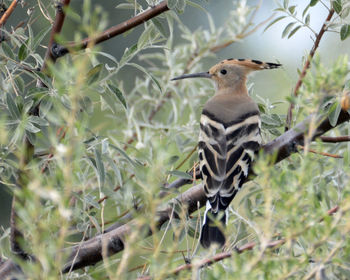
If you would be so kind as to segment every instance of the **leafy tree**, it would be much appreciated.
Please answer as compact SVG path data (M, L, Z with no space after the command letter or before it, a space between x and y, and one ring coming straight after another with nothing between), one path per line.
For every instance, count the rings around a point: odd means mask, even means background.
M215 26L212 15L203 10L210 28L192 31L178 18L190 5L202 10L201 4L187 0L149 1L125 1L115 9L131 9L135 16L127 21L108 28L105 9L92 1L83 1L82 16L72 8L69 0L51 1L4 1L1 12L0 87L0 183L14 198L11 216L11 227L1 232L0 279L15 273L18 279L104 279L197 278L286 279L346 279L350 278L349 209L349 151L346 142L350 140L346 123L349 119L349 59L342 55L331 65L326 67L317 49L325 33L331 31L339 33L339 39L344 40L350 35L349 20L350 2L342 0L309 2L304 4L302 13L287 1L277 2L277 17L259 24L255 23L255 16L261 3L255 7L247 6L245 1L239 1L222 26ZM215 58L217 52L249 36L264 25L268 28L277 23L287 25L281 35L291 40L301 28L310 29L314 42L308 56L304 57L302 68L292 94L287 99L288 113L276 114L273 107L280 106L251 93L260 107L265 144L254 166L254 173L232 205L226 233L228 243L224 252L201 249L198 242L202 211L205 200L198 172L196 149L200 108L214 88L209 81L171 82L171 78L180 74L203 71L209 58ZM143 25L143 30L136 43L127 47L120 59L100 50L99 44L118 36L123 39L137 25ZM329 14L318 32L309 25L316 4L325 6ZM28 10L27 19L13 28L6 27L5 23L20 3ZM79 25L72 43L60 32L66 17ZM45 20L45 26L40 32L33 31L35 20ZM133 82L131 88L122 74L126 72ZM41 53L44 45L47 54ZM320 136L329 131L330 136Z

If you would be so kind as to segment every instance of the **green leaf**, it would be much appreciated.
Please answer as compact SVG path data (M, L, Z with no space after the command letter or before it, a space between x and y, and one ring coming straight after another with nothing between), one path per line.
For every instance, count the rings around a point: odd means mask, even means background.
M338 15L342 10L342 1L340 0L334 0L332 3L333 8Z
M176 0L168 0L167 3L168 8L171 10L176 8L177 4L178 1Z
M298 26L292 30L288 36L288 39L292 37L302 26L300 25Z
M33 41L31 45L32 50L35 51L44 38L51 29L51 26L49 25L45 28L44 28L35 36ZM31 37L29 38L34 38L32 37Z
M345 24L341 27L340 34L341 40L345 40L346 38L350 36L350 26L349 24Z
M34 123L40 126L48 126L49 124L46 120L37 116L29 116L29 119L28 117L29 122Z
M179 156L175 155L176 156L172 156L169 160L167 164L169 165L173 165L175 162L179 160Z
M3 51L6 56L12 59L16 58L14 56L14 54L12 50L8 44L6 44L8 43L4 41L1 43L2 49Z
M21 115L19 110L13 98L13 95L7 92L6 99L7 106L10 112L11 117L16 120L20 119Z
M122 104L123 105L126 110L127 108L127 104L123 94L119 89L111 84L108 84L108 86L110 89L115 95Z
M130 3L122 3L120 4L119 4L114 8L119 9L135 9L134 4Z
M106 108L107 107L114 113L116 113L118 109L117 108L116 103L115 96L111 89L107 88L102 92L100 94L102 99L101 100L101 109L103 112Z
M168 38L168 35L166 31L161 23L158 19L154 18L153 17L152 22L158 31L164 38Z
M25 132L26 136L30 143L34 146L36 142L36 134L30 132L26 130Z
M159 88L160 92L162 92L162 88L161 88L160 84L156 78L151 74L143 67L137 64L133 63L129 63L128 65L132 66L138 69L148 75L157 86Z
M189 174L188 173L176 170L172 170L174 171L168 171L167 173L174 176L185 179L187 179L191 180L192 178L193 177Z
M294 4L292 7L291 5L288 9L291 14L294 14L296 6Z
M116 146L112 144L110 144L110 147L114 148L116 150L130 163L135 167L139 167L142 165L140 164L134 160L131 159L125 152L125 151Z
M279 116L275 114L270 115L264 114L262 114L261 117L262 123L265 125L272 127L279 127L284 124L283 123Z
M26 130L32 133L36 133L40 131L40 129L35 126L30 122L28 122L30 121L26 122L25 126L25 130Z
M148 25L144 31L141 35L138 40L137 46L138 50L140 50L142 49L149 44L150 44L151 37L154 26L155 25Z
M305 24L308 25L310 24L310 14L308 14L305 19Z
M23 61L24 60L27 58L28 54L28 48L27 48L29 41L29 39L28 39L24 42L26 43L23 43L19 49L18 56L19 60Z
M87 74L87 83L90 85L94 83L99 79L101 71L103 67L103 64L98 64L90 70Z
M96 167L98 175L99 183L101 187L103 187L105 182L105 172L104 163L103 165L101 154L97 148L93 150L95 151L94 152L96 163Z
M335 102L330 108L328 113L328 117L329 121L332 126L332 127L336 126L338 119L339 116L341 111L341 104L337 102Z
M263 32L264 32L273 25L279 21L287 17L285 16L281 16L277 18L268 24L266 28L265 28Z
M319 1L320 0L311 0L309 6L311 6L311 7L316 5Z
M292 28L296 23L297 22L293 22L291 23L290 23L287 25L282 33L282 38L286 37Z
M287 9L289 5L289 0L284 0L283 3L284 10L285 9Z
M134 44L132 47L128 48L126 48L126 49L123 56L122 57L120 61L120 67L126 63L128 61L135 55L138 50L138 48L137 44Z
M39 116L42 118L44 118L51 109L53 104L51 98L49 96L45 96L41 101L40 103Z
M304 9L302 14L302 18L304 18L310 6L311 5L307 5L305 9Z

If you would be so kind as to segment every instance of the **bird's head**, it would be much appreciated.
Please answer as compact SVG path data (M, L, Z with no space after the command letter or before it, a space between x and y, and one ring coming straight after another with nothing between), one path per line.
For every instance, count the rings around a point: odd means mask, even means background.
M245 84L247 75L251 72L254 71L266 69L272 69L277 68L281 66L281 64L271 63L262 62L257 60L237 59L226 59L217 64L210 68L209 72L203 72L191 74L187 74L176 77L171 80L177 80L189 78L209 78L215 81L219 89L235 87L239 84Z

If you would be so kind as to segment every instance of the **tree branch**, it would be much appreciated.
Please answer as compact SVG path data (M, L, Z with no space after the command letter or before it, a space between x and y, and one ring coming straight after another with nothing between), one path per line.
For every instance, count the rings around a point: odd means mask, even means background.
M102 247L105 246L108 256L118 253L124 249L123 243L126 237L131 233L131 229L135 226L135 221L133 220L126 224L115 229L107 233L99 235L87 241L83 242L78 245L65 249L66 251L71 252L67 262L62 271L66 272L94 264L102 259ZM265 154L275 155L275 163L281 161L297 151L296 146L304 144L304 137L308 134L309 126L315 116L311 115L292 129L286 132L274 140L262 147ZM166 209L158 212L156 217L158 230L169 219L173 206L173 202L176 201L183 205L189 215L205 205L206 199L202 185L200 184L191 188L170 201ZM319 117L317 123L319 124L310 137L313 139L334 128L329 122L328 118ZM347 112L341 111L337 123L339 125L349 120L350 116ZM144 237L152 235L150 227Z
M8 8L5 12L0 19L0 28L5 24L7 20L13 12L17 5L18 1L19 0L13 0L9 7Z
M56 58L63 56L68 53L71 49L75 50L79 50L87 48L91 44L95 45L110 39L123 33L155 17L164 12L168 11L169 9L167 5L167 1L162 1L162 2L132 18L119 24L112 27L106 30L101 34L94 37L85 38L80 42L74 42L68 43L67 47L57 46L56 54Z
M70 0L61 0L61 1L57 6L57 10L55 20L53 24L47 49L46 52L43 65L42 64L41 71L43 72L46 70L48 62L51 61L54 63L58 57L56 54L57 50L56 51L57 45L55 42L55 36L60 33L65 19L65 13L64 11L66 7L70 4Z
M297 96L298 94L299 89L301 86L303 82L303 80L310 66L310 64L317 49L319 45L320 41L324 34L327 29L327 24L330 20L332 17L334 13L334 9L331 9L328 15L319 32L316 37L316 39L305 64L297 82L293 92L293 96ZM289 130L291 126L292 118L292 112L294 108L294 105L295 104L291 103L288 109L288 111L286 121L285 131Z
M335 137L321 136L320 139L322 142L331 143L347 142L350 141L350 136L343 136Z

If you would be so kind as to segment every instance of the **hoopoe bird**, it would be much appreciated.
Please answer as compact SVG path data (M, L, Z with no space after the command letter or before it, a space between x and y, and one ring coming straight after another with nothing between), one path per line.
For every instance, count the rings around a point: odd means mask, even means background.
M225 236L222 231L223 227L226 223L227 211L228 206L242 186L249 173L250 166L254 156L258 151L262 141L260 130L261 123L258 106L248 94L246 85L247 75L253 71L278 68L281 64L261 62L257 60L235 59L227 59L213 66L208 72L204 72L179 76L171 80L177 80L189 78L208 78L214 80L217 90L213 97L208 100L204 106L200 120L199 153L200 169L204 186L205 193L207 200L200 240L203 247L208 248L213 243L217 243L221 248L225 243Z

